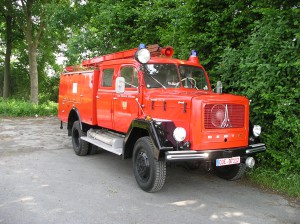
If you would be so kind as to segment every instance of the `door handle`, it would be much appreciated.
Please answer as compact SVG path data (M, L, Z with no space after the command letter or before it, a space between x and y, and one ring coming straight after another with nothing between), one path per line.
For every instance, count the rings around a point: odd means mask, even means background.
M115 97L114 96L113 100L117 100L119 98Z

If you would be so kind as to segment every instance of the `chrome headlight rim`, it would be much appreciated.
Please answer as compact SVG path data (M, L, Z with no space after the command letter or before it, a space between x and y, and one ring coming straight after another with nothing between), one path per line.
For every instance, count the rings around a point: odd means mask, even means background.
M150 60L151 56L149 50L145 48L141 48L143 49L140 49L136 52L135 57L135 58L139 63L144 64L145 64Z
M259 125L254 125L252 131L252 132L254 136L255 137L259 137L261 134L261 126Z

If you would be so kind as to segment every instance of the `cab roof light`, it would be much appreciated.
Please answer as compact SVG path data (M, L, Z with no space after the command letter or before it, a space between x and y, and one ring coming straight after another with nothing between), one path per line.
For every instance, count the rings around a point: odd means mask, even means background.
M197 55L197 51L195 50L191 50L190 57L189 56L189 61L195 64L199 65L200 63L200 62Z
M142 43L140 45L139 43L138 49L140 50L141 49L145 49L146 47L146 45Z
M191 50L190 56L197 56L197 51L195 50Z

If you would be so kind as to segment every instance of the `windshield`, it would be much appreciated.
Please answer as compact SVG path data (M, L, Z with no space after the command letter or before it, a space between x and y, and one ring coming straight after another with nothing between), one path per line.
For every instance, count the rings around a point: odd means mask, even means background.
M199 67L189 66L185 65L181 65L179 66L179 70L181 77L181 83L184 88L193 88L203 90L208 90L208 85L204 71Z
M143 66L144 74L144 78L147 88L178 88L180 87L179 82L180 84L177 68L175 64L144 64Z
M202 68L193 66L184 65L180 65L179 68L180 78L178 75L178 70L176 64L144 64L143 67L144 74L144 78L147 88L180 88L180 87L197 89L202 90L208 90L208 85L205 74Z

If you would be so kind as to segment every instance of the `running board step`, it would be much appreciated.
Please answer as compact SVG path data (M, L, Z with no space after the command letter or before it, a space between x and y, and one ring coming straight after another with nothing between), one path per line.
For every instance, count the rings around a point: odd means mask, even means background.
M99 147L105 150L113 153L118 155L122 155L123 150L123 146L124 136L120 134L114 133L110 131L106 130L99 130L91 129L87 132L87 136L82 136L81 139Z

